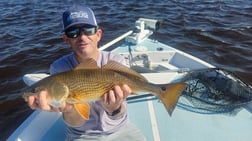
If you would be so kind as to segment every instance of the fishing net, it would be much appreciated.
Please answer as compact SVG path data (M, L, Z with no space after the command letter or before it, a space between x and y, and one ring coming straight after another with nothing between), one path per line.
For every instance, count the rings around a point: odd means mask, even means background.
M222 69L216 68L204 69L190 72L181 80L187 83L188 87L183 91L182 96L178 103L178 106L184 109L194 112L204 114L210 114L227 113L233 115L235 115L241 108L245 108L252 113L252 87L244 82L238 77L233 73Z

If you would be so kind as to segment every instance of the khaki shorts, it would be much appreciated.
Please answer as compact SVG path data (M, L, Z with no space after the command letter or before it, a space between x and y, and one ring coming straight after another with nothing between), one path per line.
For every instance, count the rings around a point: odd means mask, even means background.
M128 125L122 128L118 131L114 133L107 135L83 135L79 137L74 137L70 135L68 135L67 139L66 137L66 141L146 141L146 139L139 129L134 125L131 123L128 124Z

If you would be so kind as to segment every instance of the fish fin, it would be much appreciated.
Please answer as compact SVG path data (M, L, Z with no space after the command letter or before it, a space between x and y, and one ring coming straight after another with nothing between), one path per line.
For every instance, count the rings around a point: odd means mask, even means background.
M74 106L77 111L82 117L83 119L88 120L89 120L90 110L90 105L87 103L76 103L78 104L74 104Z
M166 86L166 90L160 95L158 95L159 99L161 100L169 114L171 116L173 111L176 106L178 100L180 96L182 91L186 88L187 84L185 83L172 83L174 84L169 84Z
M74 70L85 69L95 69L99 68L97 65L97 63L94 59L90 58L89 58L85 60L78 65L76 65L78 66L74 68Z
M137 72L120 63L115 61L109 61L107 64L102 67L102 69L109 69L114 71L118 73L123 73L130 74L136 77L137 77L143 81L148 82L147 79Z

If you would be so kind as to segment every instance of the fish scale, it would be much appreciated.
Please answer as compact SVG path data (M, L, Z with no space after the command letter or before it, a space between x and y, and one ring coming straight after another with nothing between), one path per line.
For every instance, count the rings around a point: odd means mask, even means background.
M69 87L70 95L73 96L79 96L87 101L89 100L93 100L97 99L104 94L113 88L117 81L118 81L117 85L121 80L115 80L115 78L119 78L120 77L115 77L114 73L112 73L109 71L103 70L101 69L99 70L88 69L84 71L82 70L75 70L65 75L66 74L60 75L59 74L58 79L63 82ZM82 80L81 76L85 76L85 81ZM110 78L114 78L113 81L111 81L112 79Z

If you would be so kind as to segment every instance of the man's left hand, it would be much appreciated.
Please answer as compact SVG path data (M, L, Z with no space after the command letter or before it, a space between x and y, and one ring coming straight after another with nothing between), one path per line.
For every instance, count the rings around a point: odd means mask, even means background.
M121 105L122 109L125 109L124 104L123 104L129 94L132 92L128 85L125 84L121 86L117 85L113 88L115 89L110 90L108 93L103 95L102 99L102 103L104 108L106 112L111 113L119 108L120 108ZM121 111L124 112L126 111Z

